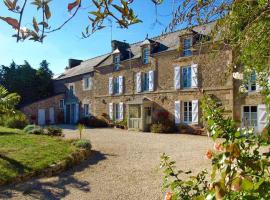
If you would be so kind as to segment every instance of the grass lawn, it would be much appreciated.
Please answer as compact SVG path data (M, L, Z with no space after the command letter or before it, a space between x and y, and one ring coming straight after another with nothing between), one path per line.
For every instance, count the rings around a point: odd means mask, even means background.
M75 147L72 146L69 142L65 141L59 139L43 135L38 135L24 134L21 130L11 129L0 127L0 181L8 181L20 174L32 172L40 170L48 166L64 159L70 154L75 151Z

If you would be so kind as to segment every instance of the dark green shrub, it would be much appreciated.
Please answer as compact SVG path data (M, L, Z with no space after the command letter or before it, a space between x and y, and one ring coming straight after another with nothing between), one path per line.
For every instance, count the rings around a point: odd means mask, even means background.
M57 127L50 126L46 128L47 130L47 134L50 136L62 136L63 135L62 130L61 128Z
M27 132L27 133L31 134L40 135L44 134L44 131L42 127L36 126L36 127Z
M72 143L75 147L85 149L91 149L92 147L92 146L89 140L81 139L79 140L77 140Z
M80 119L78 123L81 124L82 124L88 127L97 128L104 127L108 127L108 123L101 117L89 116L91 117L85 117L81 119Z
M176 127L175 127L174 123L168 120L167 121L160 123L156 123L151 125L150 130L153 133L172 133L176 131Z
M26 126L28 125L28 120L24 114L20 112L17 112L16 114L4 117L4 126L10 128L22 129Z
M30 133L28 132L30 131L37 127L35 124L30 124L32 125L28 125L22 130L26 133Z

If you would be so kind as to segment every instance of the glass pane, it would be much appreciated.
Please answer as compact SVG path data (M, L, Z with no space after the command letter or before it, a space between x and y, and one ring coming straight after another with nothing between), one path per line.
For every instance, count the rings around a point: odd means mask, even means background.
M250 107L248 106L244 106L244 112L249 112L250 111Z
M257 106L251 106L251 112L257 112Z
M129 114L130 118L141 118L141 106L139 105L130 105L129 108Z

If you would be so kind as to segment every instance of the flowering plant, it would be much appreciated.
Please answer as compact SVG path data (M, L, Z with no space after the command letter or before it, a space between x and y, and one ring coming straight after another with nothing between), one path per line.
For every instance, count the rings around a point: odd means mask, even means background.
M168 156L162 155L161 167L164 169L164 182L163 189L172 191L172 199L176 200L181 199L194 199L198 200L205 199L209 200L214 199L220 200L225 199L270 199L270 159L269 161L270 151L264 147L269 147L269 142L264 140L260 135L256 135L252 129L240 129L236 127L232 119L228 118L224 118L222 114L223 108L218 106L213 100L206 96L203 101L202 105L204 113L204 119L209 135L215 142L213 149L209 149L206 153L206 158L211 160L212 168L210 172L204 171L200 172L196 176L192 176L186 180L182 180L181 177L185 172L175 170L175 162L170 160ZM225 139L217 139L221 137Z

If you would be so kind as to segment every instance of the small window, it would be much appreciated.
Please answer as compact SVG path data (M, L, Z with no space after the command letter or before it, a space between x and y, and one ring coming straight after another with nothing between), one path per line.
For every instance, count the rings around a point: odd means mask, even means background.
M59 105L60 109L64 109L64 99L62 99L59 101Z
M113 60L114 66L114 71L118 71L120 68L120 55L115 55L114 58L114 62Z
M256 91L257 90L256 81L256 72L253 72L250 76L249 80L247 84L247 89L249 92Z
M186 88L191 88L191 81L192 83L191 78L191 67L185 67L181 70L183 71L182 76L183 74L183 87Z
M191 48L192 44L192 38L185 38L183 42L183 56L187 57L185 56L191 56L192 54Z
M192 123L192 102L190 101L188 102L184 102L184 122L190 124L188 123Z
M74 95L75 93L75 89L73 84L69 85L69 91L70 95Z
M120 120L120 104L115 104L115 107L114 111L115 113L114 112L115 120Z
M149 73L143 73L143 88L142 86L143 91L149 91Z
M89 114L89 104L84 104L83 109L84 107L84 115L85 117L89 116L90 112Z
M114 78L113 81L113 88L114 94L119 94L119 78L117 77L118 78Z
M90 82L92 81L91 77L85 77L84 79L83 77L84 90L90 90L91 88L92 83Z
M257 114L257 106L244 106L243 109L243 126L248 127L256 127L258 123Z
M144 48L143 51L143 64L148 64L149 62L150 49L147 47L148 48Z

